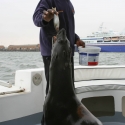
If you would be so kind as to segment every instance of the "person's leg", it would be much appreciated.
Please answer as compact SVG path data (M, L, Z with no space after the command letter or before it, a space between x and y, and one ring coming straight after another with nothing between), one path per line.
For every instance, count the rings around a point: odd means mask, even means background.
M72 74L73 86L75 90L74 79L74 57L71 57L72 69Z
M43 58L44 67L46 80L47 81L46 88L46 95L47 95L49 87L49 69L51 58L51 56L42 56ZM41 125L44 125L44 114L43 114L41 122ZM43 108L43 110L44 110L44 109Z
M44 67L46 80L47 81L46 88L46 95L47 95L49 87L49 69L51 58L51 56L43 56Z

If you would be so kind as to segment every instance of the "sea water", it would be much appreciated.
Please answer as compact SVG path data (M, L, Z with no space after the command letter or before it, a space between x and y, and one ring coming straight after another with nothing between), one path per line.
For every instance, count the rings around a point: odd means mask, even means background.
M14 83L15 76L15 72L16 70L27 69L31 69L44 67L43 61L40 52L0 52L0 80L9 81L10 83ZM99 55L99 64L97 65L125 65L125 53L102 53L102 51ZM76 51L75 53L74 58L74 65L79 65L79 55Z

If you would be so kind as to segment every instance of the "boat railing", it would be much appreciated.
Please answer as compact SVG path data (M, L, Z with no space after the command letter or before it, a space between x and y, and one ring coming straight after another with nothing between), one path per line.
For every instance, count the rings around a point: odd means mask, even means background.
M0 95L5 95L9 94L16 93L24 92L25 90L26 89L17 87L14 85L8 82L0 80Z
M6 87L11 88L12 86L12 84L11 83L0 80L0 85Z

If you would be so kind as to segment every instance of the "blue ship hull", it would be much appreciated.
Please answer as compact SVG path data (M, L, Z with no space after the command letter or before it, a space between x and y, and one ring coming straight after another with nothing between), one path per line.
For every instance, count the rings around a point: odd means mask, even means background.
M125 52L125 44L109 44L111 45L103 44L86 44L89 46L97 46L101 48L101 52Z

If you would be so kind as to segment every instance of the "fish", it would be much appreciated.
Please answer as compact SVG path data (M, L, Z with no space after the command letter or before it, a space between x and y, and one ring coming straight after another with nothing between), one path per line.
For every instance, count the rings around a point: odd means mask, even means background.
M60 23L58 14L54 14L53 21L55 30L56 30L57 33L59 30ZM56 7L51 9L55 10L53 11L56 11Z
M49 71L49 90L44 103L44 107L43 111L44 115L44 125L102 125L101 121L94 116L79 100L76 95L74 90L73 83L74 82L72 78L72 70L71 57L72 53L69 40L68 40L66 35L66 31L63 27L57 34L57 38L56 40L53 44L51 56L51 59Z

